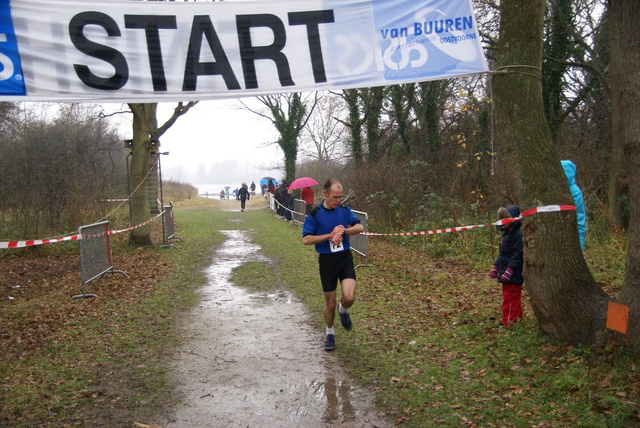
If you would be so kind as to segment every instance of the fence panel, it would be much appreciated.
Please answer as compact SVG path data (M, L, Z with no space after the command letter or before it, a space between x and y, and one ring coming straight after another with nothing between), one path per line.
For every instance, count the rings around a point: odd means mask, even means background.
M365 258L364 264L355 266L356 268L361 267L368 267L373 266L368 264L368 235L358 234L349 236L351 249L355 252L361 255ZM368 213L353 210L352 211L361 222L364 228L364 232L368 232Z
M268 197L269 206L272 211L276 211L276 207L274 194L272 193L267 193Z
M161 247L170 247L177 248L170 240L174 239L183 242L185 241L182 238L175 236L175 226L173 212L173 205L170 201L170 205L164 207L163 220L165 239L164 238L165 244Z
M79 234L83 236L79 243L82 285L82 294L74 296L71 298L88 297L98 297L94 294L86 294L86 284L91 281L99 278L108 273L120 273L128 278L128 274L113 268L112 253L110 245L109 222L102 222L79 227Z
M298 199L294 199L294 204L292 216L293 221L300 224L303 224L306 216L306 205L305 201Z

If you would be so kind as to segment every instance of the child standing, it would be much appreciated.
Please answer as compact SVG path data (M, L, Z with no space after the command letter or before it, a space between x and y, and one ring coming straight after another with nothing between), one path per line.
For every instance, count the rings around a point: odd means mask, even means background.
M499 255L495 261L490 274L490 278L496 278L502 285L503 292L502 315L502 325L507 326L514 324L518 319L522 318L521 298L522 286L524 279L522 274L523 266L523 247L521 225L520 220L497 226L502 235L499 248ZM499 219L515 218L520 216L520 208L516 205L512 205L505 208L503 207L498 210L498 215Z

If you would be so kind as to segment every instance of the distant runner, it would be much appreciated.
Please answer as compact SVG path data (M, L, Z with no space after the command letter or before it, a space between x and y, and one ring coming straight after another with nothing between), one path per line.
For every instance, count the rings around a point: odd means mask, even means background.
M248 191L246 183L243 183L238 191L238 199L240 200L241 204L241 211L244 211L247 198L248 200L249 198L249 191Z
M325 299L324 315L326 326L326 334L325 351L335 350L334 323L338 280L340 280L342 296L338 309L343 327L349 332L352 328L352 323L348 310L353 304L355 299L356 275L348 236L357 234L365 231L359 220L348 206L340 204L343 194L342 185L336 180L331 179L325 183L323 191L324 199L322 203L312 209L305 219L302 232L302 237L303 244L308 245L314 244L316 250L319 254L319 268L321 281Z

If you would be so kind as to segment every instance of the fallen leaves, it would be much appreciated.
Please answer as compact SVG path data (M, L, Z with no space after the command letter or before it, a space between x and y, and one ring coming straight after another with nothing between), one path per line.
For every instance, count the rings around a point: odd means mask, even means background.
M129 279L119 275L106 275L87 284L88 292L97 294L99 298L70 299L81 292L81 278L79 256L75 254L48 256L25 252L19 256L3 256L0 260L3 273L0 277L0 351L3 356L0 372L3 387L1 391L4 408L0 413L0 424L19 421L24 416L31 418L38 417L38 413L23 414L22 405L29 398L51 403L51 414L59 415L72 409L74 401L106 399L110 406L122 402L124 395L113 394L105 395L105 389L90 389L79 387L98 380L80 379L64 373L76 373L85 367L100 377L107 367L101 355L117 360L119 353L110 343L130 330L129 322L138 316L132 312L133 304L151 293L162 275L162 266L157 261L161 255L152 251L137 251L114 256L114 267L130 274ZM61 362L60 355L71 342L82 351L72 362ZM68 395L64 398L46 396L51 387ZM101 325L102 332L95 331L87 325ZM123 373L103 374L109 376L125 375Z

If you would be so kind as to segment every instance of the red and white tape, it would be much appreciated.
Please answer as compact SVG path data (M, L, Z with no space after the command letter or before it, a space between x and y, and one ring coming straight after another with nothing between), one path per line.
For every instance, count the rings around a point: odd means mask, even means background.
M6 249L21 248L46 244L51 243L57 243L67 241L96 238L108 235L114 235L120 233L125 232L147 225L163 215L165 211L163 211L149 220L135 226L119 230L110 230L106 232L98 234L77 234L65 237L36 240L10 241L0 242L0 249Z
M522 212L520 216L516 218L503 219L493 223L450 228L427 231L413 232L389 233L378 233L362 232L361 235L376 236L402 236L425 235L432 235L453 232L458 232L478 228L489 226L497 226L517 221L523 218L534 214L546 212L576 211L576 207L572 205L549 205L533 208Z

